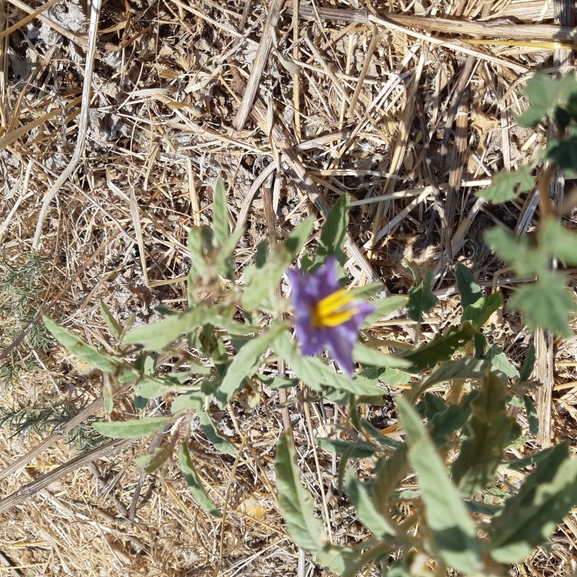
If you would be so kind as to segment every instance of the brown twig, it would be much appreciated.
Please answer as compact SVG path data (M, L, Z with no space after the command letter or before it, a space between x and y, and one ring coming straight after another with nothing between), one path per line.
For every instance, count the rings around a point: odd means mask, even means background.
M0 513L4 513L13 507L23 502L62 477L91 462L106 456L125 447L134 442L134 439L123 439L111 441L99 447L72 459L66 463L58 467L34 481L28 484L24 485L17 491L0 501Z
M273 44L275 31L280 15L284 0L272 0L270 4L261 39L246 88L242 99L241 104L233 123L236 130L242 130L249 115L258 90L259 85L262 74L267 62Z

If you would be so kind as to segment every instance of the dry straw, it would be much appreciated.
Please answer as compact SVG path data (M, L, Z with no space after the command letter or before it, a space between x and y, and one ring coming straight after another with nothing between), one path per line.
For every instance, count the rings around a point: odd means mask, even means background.
M310 212L321 221L341 193L352 195L347 269L356 284L382 279L387 293L406 292L412 281L403 258L435 273L440 304L422 329L424 339L442 331L459 313L448 265L455 258L474 268L484 284L508 290L524 280L510 278L484 246L481 232L496 221L524 232L533 220L536 203L495 210L473 196L499 171L527 162L546 142L546 132L521 130L513 120L526 104L517 90L538 66L554 72L573 68L573 60L552 59L575 43L574 21L553 13L553 3L533 0L412 2L348 0L333 2L215 0L105 3L99 22L97 0L78 24L79 5L51 0L45 5L4 0L0 7L0 102L1 260L17 265L33 249L50 258L45 288L35 307L111 354L119 351L100 315L101 300L125 323L132 315L139 325L159 318L153 306L185 307L188 228L211 222L211 188L219 175L228 184L230 225L247 228L235 263L239 271L252 259L257 242L283 237ZM285 531L274 494L272 461L277 438L291 427L308 487L315 497L332 541L344 545L365 537L334 491L338 465L331 455L316 448L312 437L342 431L349 419L338 405L303 408L298 402L279 412L276 392L264 390L257 408L236 404L212 416L243 451L237 460L217 453L201 434L193 434L191 452L212 499L226 514L221 522L202 513L172 463L156 477L144 476L132 459L150 446L143 442L81 457L60 433L12 437L6 428L0 439L4 471L1 500L0 570L8 575L210 575L219 576L310 575L312 560L294 547ZM103 375L78 373L68 355L37 354L49 371L31 369L3 391L1 406L64 398L84 409L78 418L83 421L102 405ZM574 340L560 344L543 337L539 342L539 374L545 384L538 403L546 443L575 434ZM577 520L573 514L555 536L551 551L540 550L511 573L520 576L557 576L571 570L576 554ZM514 361L523 355L530 338L514 313L494 317L494 338ZM411 328L392 320L375 327L372 337L410 347ZM367 407L365 417L391 436L399 432L391 409ZM14 362L30 354L24 332L11 343L2 337L2 361ZM116 398L118 418L129 418L137 412L124 392ZM359 471L371 475L371 463L358 462ZM281 364L270 369L285 374Z

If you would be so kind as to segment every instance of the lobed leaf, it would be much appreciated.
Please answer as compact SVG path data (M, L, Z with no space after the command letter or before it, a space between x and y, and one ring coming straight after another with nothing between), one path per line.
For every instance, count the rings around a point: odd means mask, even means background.
M530 329L534 331L538 328L549 330L556 335L562 337L570 337L573 333L569 325L570 315L577 310L577 304L565 286L565 275L550 271L546 274L541 276L537 282L520 287L508 303L511 308L520 310Z
M473 326L469 323L463 323L462 327L451 326L445 335L438 335L430 342L423 345L412 351L401 353L400 357L408 360L412 362L412 366L408 369L411 373L418 373L428 368L432 368L440 361L450 359L455 352L471 341L477 332Z
M504 447L512 426L512 419L508 417L504 384L498 376L491 372L483 379L481 389L470 404L471 412L471 418L469 422L469 437L462 442L460 454L452 466L453 480L459 487L462 493L469 496L475 494L489 485L493 482L495 471L502 460Z
M517 198L519 194L532 190L535 186L535 182L531 174L531 166L522 165L517 170L504 172L494 176L492 183L489 187L476 193L476 196L483 199L488 202L495 204L503 203Z

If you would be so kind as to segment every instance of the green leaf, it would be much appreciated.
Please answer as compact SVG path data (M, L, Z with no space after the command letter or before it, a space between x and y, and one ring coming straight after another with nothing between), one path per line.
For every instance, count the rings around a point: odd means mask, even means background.
M469 403L464 403L457 405L452 404L447 406L441 411L435 412L430 419L430 429L429 433L436 446L440 447L446 444L457 430L461 429L468 419L470 415ZM428 394L426 395L432 397L433 395Z
M522 165L517 170L504 172L495 176L491 185L485 189L476 193L477 197L482 198L486 201L495 204L503 203L517 198L519 194L532 190L535 185L534 179L531 175L531 166Z
M208 412L205 411L200 413L200 426L207 438L219 452L233 456L238 455L238 450L236 446L222 435L213 422Z
M515 271L521 276L535 276L548 269L550 257L541 251L531 248L529 240L526 236L520 237L516 237L502 228L496 227L484 233L485 240L489 247L497 253L505 262L514 264Z
M188 448L186 444L182 442L178 452L180 468L191 492L194 498L204 511L217 518L222 518L221 514L209 498L206 493L203 487L196 471Z
M434 545L445 562L458 571L470 574L480 570L482 566L482 551L476 538L477 530L456 487L449 480L445 467L418 416L407 400L400 395L397 399L400 420L406 435L409 451L409 461L415 471L420 484L422 497L425 507L425 516L433 536Z
M539 430L539 420L537 411L535 405L533 401L528 395L524 395L523 400L529 426L529 431L531 435L536 436Z
M410 373L417 373L428 368L432 368L440 361L450 359L455 352L463 347L474 338L476 331L469 323L463 323L462 328L451 326L445 335L437 335L431 342L427 343L412 351L401 353L401 357L411 361L413 363L410 369Z
M58 342L68 349L72 354L83 361L87 362L95 368L104 372L114 372L124 365L121 360L101 352L95 347L86 343L80 338L61 327L45 316L43 316L43 321L46 327L52 334Z
M376 308L375 312L370 314L365 320L362 326L370 326L377 321L383 318L386 318L390 316L396 311L405 306L409 298L405 296L392 296L386 298L374 300L370 304Z
M524 92L529 99L531 104L530 108L516 119L516 122L522 126L529 127L536 127L545 115L550 115L560 100L564 100L572 93L577 92L576 80L570 75L560 79L555 79L541 72L537 72L528 82Z
M387 515L391 497L407 473L409 466L407 458L407 446L404 444L397 447L388 458L379 458L376 464L375 479L373 489L373 501L379 509L383 515Z
M371 457L381 449L377 446L372 444L355 441L354 442L337 439L317 438L314 440L319 447L327 451L342 455L346 454L348 458L366 458Z
M107 422L97 422L93 423L93 427L102 435L111 438L137 438L147 436L158 431L169 421L168 417L145 417L135 420Z
M230 231L228 221L228 207L226 191L224 182L222 178L218 178L214 189L213 196L214 207L213 208L213 224L214 237L218 246L223 247L228 240Z
M538 235L538 240L544 251L548 254L557 258L567 265L577 265L577 233L570 231L554 218L551 217L544 220L541 225Z
M570 316L577 308L576 303L565 286L565 276L560 273L551 272L546 275L542 275L537 282L521 286L509 301L510 308L519 310L523 313L523 317L533 332L538 328L549 330L556 335L562 337L570 337L573 333L569 325Z
M221 271L223 276L228 279L234 279L234 263L231 257L240 239L245 232L244 228L237 229L227 239L214 258L214 265L217 271Z
M409 383L412 377L410 373L394 368L387 367L385 370L378 375L378 380L382 383L388 386L393 387L397 387Z
M411 269L416 277L417 285L409 290L409 298L406 306L409 317L416 322L420 324L423 320L423 313L429 312L437 303L438 299L433 293L431 289L432 275L431 271L426 271L425 276L420 278L411 267Z
M205 396L201 391L194 391L178 395L173 401L171 408L174 415L181 411L189 409L200 415L203 409L203 407Z
M255 266L245 268L245 275L246 287L242 297L243 308L248 311L254 310L263 304L267 298L272 302L276 299L275 290L287 268L308 238L314 225L314 218L308 218L292 231L290 235L284 243L274 245L270 251L264 266L259 267Z
M347 232L349 221L350 199L348 193L343 193L328 214L322 227L318 245L315 263L324 263L328 256L335 255L338 261L342 254L342 248L346 239Z
M111 334L119 341L124 331L122 327L112 314L104 302L100 300L100 310L104 320Z
M564 443L557 446L542 460L538 463L536 469L525 481L518 494L508 499L500 516L494 518L488 531L491 541L491 556L500 563L519 562L531 554L535 547L544 544L563 518L577 502L577 460L569 457L567 445Z
M461 263L457 263L455 270L455 274L456 278L458 291L461 299L461 305L464 311L469 305L471 305L475 303L483 297L480 286L475 283L473 275L470 270Z
M454 361L450 361L446 362L434 369L428 377L424 378L411 394L411 399L416 400L428 389L438 383L456 380L479 379L485 378L490 370L491 365L489 361L467 358Z
M309 492L304 489L300 481L300 471L296 464L296 453L290 445L290 435L284 434L279 439L275 461L275 467L277 478L278 501L289 533L297 545L313 553L322 550L325 542L323 525L321 521L314 517L314 502Z
M244 384L244 379L253 375L260 364L262 364L262 356L279 334L287 332L288 327L288 323L279 323L271 326L267 331L256 337L248 341L239 351L233 359L219 387L216 395L218 404L222 407L226 405L232 397Z
M534 369L536 357L534 345L531 345L527 351L521 370L519 378L521 382L525 382L529 380Z
M141 344L149 350L161 351L178 339L181 334L191 331L205 323L211 316L212 312L208 310L206 306L201 305L176 315L172 315L159 322L146 325L130 331L124 338L124 342L128 344Z
M403 368L408 367L412 364L405 359L389 355L368 347L360 343L356 343L353 349L352 355L354 360L360 364L372 366L382 368L380 367Z
M483 381L480 392L470 404L472 415L469 423L470 437L463 441L459 456L452 467L454 481L465 495L472 495L485 488L493 482L495 472L503 457L503 449L512 426L512 419L507 416L505 387L500 378L493 373L489 374Z
M360 419L358 425L367 435L372 437L383 447L397 449L400 445L398 442L381 433L379 429L378 429L368 421L365 419Z
M372 381L358 377L351 379L344 375L336 373L333 369L325 365L319 358L302 355L296 344L286 331L278 335L273 344L274 351L285 360L298 377L311 388L317 391L322 391L324 386L331 387L338 391L343 391L357 395L363 395L370 396L383 394L383 390Z
M268 386L272 388L289 388L294 387L299 385L299 379L294 379L275 377L268 375L259 374L255 376L261 381Z
M135 392L137 395L145 399L155 398L164 395L177 391L182 385L177 381L171 380L165 376L159 377L142 376L138 378L134 377L137 381L134 386Z
M474 303L468 305L465 309L460 322L470 322L475 329L478 330L486 323L494 312L499 309L502 304L502 298L500 293L494 293L486 297L482 297Z
M513 364L508 360L507 356L499 347L492 345L485 354L483 358L491 362L493 367L511 379L519 377L519 372Z
M560 169L570 175L574 175L577 165L577 133L573 132L570 136L559 139L551 139L548 144L545 150L545 158L554 162L558 165Z
M539 452L528 456L510 461L507 461L502 464L503 467L508 468L515 470L519 470L536 464L549 456L554 451L556 447L550 447Z
M369 531L378 538L392 537L397 533L392 524L376 509L365 485L358 480L350 468L347 471L346 491L351 503L355 508L361 521Z
M201 227L192 227L188 234L188 244L191 260L191 266L188 277L189 290L198 278L204 276L208 271L208 265L205 254Z

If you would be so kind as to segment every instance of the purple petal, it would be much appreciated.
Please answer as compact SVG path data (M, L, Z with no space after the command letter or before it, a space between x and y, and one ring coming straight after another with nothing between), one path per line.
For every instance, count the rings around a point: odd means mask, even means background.
M338 363L342 370L351 376L353 367L352 350L357 339L359 330L365 318L375 310L373 306L367 303L355 302L349 305L357 310L352 318L338 326L332 327L321 327L313 326L311 310L321 300L341 289L337 278L336 261L335 257L329 257L324 264L314 274L306 275L292 268L287 271L292 288L291 302L295 317L296 336L303 354L310 355L316 355L326 348L330 354Z

